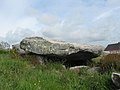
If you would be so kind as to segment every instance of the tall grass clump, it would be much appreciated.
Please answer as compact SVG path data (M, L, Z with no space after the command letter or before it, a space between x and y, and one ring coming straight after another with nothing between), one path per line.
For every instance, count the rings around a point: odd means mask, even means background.
M116 90L116 89L113 83L112 82L110 76L112 75L109 73L110 74L106 73L102 74L96 73L92 74L88 74L84 76L82 75L80 78L79 83L76 89L77 90Z
M102 68L106 70L114 69L119 70L120 70L120 54L110 54L103 56L103 58L101 60Z
M25 59L21 57L17 58L16 59L17 54L16 53L14 58L13 55L14 57L13 51L11 54L7 53L0 53L0 90L73 90L73 87L75 83L76 83L78 79L78 75L70 72L69 70L65 70L60 63L46 63L46 65L37 65L35 66L33 65L28 61L29 57L25 57Z

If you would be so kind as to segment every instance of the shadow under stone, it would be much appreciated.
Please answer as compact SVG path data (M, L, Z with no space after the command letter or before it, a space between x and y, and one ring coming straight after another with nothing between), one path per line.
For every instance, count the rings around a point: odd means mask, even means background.
M42 58L43 56L46 61L47 59L47 62L59 62L63 64L67 67L70 67L84 65L90 65L88 64L92 63L91 59L97 57L97 55L92 53L93 52L83 51L79 51L79 52L68 55L63 55L61 56L53 54L46 55L42 55Z

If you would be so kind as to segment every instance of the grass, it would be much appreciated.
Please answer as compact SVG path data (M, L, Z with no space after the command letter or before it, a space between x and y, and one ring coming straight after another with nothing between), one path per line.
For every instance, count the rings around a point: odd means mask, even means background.
M39 65L33 66L28 59L30 58L22 58L16 55L14 58L12 54L11 56L11 52L6 52L0 51L0 90L115 90L115 88L110 79L112 71L102 74L98 73L92 74L87 73L86 70L80 70L82 71L78 74L75 73L67 69L64 69L62 65L59 63L48 63L45 65Z
M100 61L102 57L103 56L98 56L100 57L93 58L92 61L96 64L100 63Z

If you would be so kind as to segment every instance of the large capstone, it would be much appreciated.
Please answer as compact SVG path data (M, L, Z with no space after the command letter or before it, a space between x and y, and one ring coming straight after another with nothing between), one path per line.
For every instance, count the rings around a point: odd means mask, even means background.
M23 50L37 54L42 54L40 55L44 54L43 55L49 54L64 55L69 55L74 53L78 53L80 51L87 51L95 54L100 55L102 51L102 48L100 46L94 45L84 45L69 43L64 42L60 41L57 41L44 39L41 37L28 37L30 38L26 38L21 41L20 46Z
M29 37L31 38L26 38L21 41L20 46L20 47L26 51L31 52L37 54L43 54L44 55L49 54L64 55L68 55L73 53L77 53L79 50L80 52L80 48L76 47L73 46L75 45L63 42L59 42L47 40L40 37Z
M55 58L58 58L62 60L60 61L64 61L65 64L69 64L69 63L81 65L87 64L86 61L88 61L92 58L94 58L102 54L103 48L101 46L93 45L83 45L79 44L69 43L63 41L59 41L47 39L41 38L43 37L29 37L24 39L20 42L20 48L26 51L27 52L33 53L35 54L44 56L51 59L57 60L59 60Z

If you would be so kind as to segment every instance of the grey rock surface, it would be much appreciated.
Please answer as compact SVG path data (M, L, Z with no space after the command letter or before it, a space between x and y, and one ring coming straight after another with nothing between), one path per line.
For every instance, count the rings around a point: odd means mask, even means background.
M116 86L116 87L120 89L120 73L112 73L111 77L113 82Z
M0 41L0 50L6 50L10 49L10 44L9 44L6 42L2 41L1 43Z
M73 66L75 67L70 67L70 70L76 73L80 73L81 69L89 69L91 67L87 66Z
M84 45L72 43L70 43L62 41L55 40L45 39L41 37L30 37L23 39L20 43L20 48L24 50L26 52L30 52L31 54L35 54L40 56L44 56L49 61L58 62L56 61L61 62L67 67L70 67L83 65L87 65L91 63L91 59L96 57L100 55L101 55L101 54L103 50L104 49L100 46L96 45Z
M91 74L100 72L101 70L101 68L99 67L94 67L90 68L86 71Z
M13 49L19 54L25 54L26 52L22 49L20 48L20 44L14 44L13 46L12 44L12 49Z
M79 52L80 51L87 51L95 54L100 55L102 51L103 50L101 46L93 45L84 45L69 43L61 41L57 41L53 40L45 39L41 37L29 37L24 39L23 39L20 44L21 49L23 49L23 50L37 54L45 55L48 54L65 55L68 55Z

